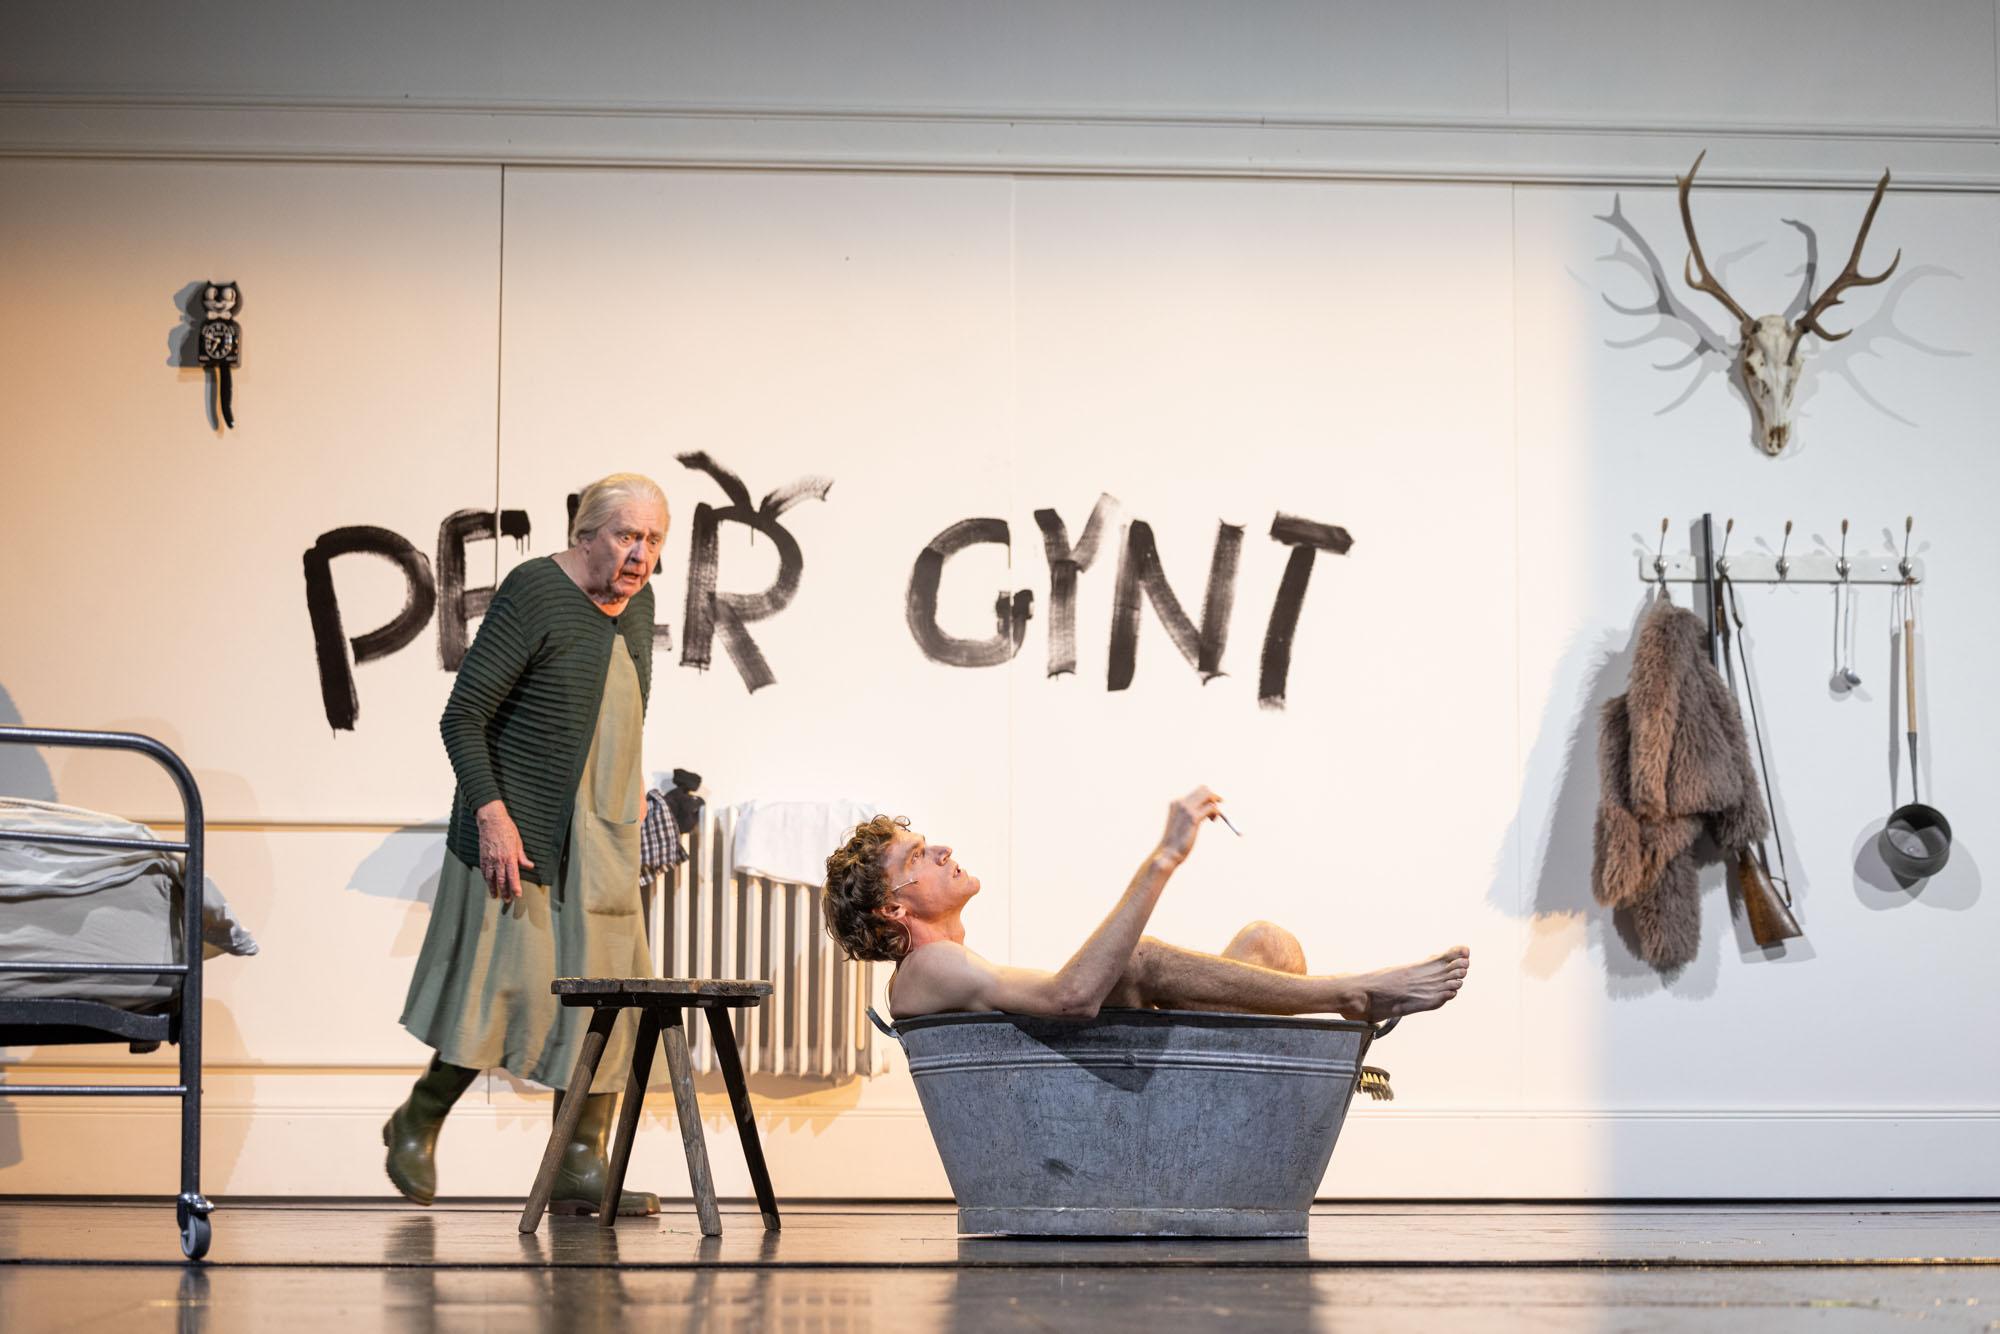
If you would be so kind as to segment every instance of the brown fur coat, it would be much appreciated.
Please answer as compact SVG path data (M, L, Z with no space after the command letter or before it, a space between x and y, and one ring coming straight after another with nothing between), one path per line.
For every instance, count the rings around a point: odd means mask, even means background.
M1698 616L1661 598L1646 612L1637 637L1627 693L1606 702L1598 747L1602 790L1594 837L1593 893L1601 904L1628 909L1643 959L1661 969L1686 964L1697 954L1700 938L1698 869L1764 837L1768 823L1737 703L1707 654L1707 629Z

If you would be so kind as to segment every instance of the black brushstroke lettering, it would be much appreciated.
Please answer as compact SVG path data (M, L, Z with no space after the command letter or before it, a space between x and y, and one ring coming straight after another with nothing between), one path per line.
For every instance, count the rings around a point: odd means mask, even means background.
M324 707L329 724L337 730L353 730L359 714L353 667L399 650L415 640L435 611L437 594L429 561L411 542L391 530L372 526L349 526L325 532L303 556L309 618L312 625ZM386 625L350 639L346 635L332 578L331 564L337 557L367 553L393 562L404 574L408 589L405 605Z
M938 534L919 555L912 570L906 596L906 621L921 651L934 662L957 667L983 667L1003 664L1012 659L1021 647L1032 612L1032 592L1000 590L995 602L996 633L986 639L966 639L947 634L937 622L938 598L943 568L949 557L971 545L991 542L1011 549L1009 524L999 518L972 518L954 523Z
M1274 516L1270 538L1293 547L1275 598L1262 649L1260 669L1259 706L1269 709L1284 709L1293 641L1316 553L1321 549L1343 556L1353 546L1350 534L1343 528L1280 513Z
M715 625L717 567L719 562L718 511L704 501L695 506L690 548L685 617L685 633L680 664L706 670L711 664L711 646Z
M484 614L496 590L490 584L469 588L465 586L466 546L471 542L496 538L495 512L483 509L463 509L448 516L439 526L436 562L436 576L439 602L438 625L438 658L444 671L456 673L470 645L469 623ZM524 510L504 510L498 514L497 533L525 542L531 531L529 516Z
M1107 493L1101 494L1090 515L1081 538L1072 549L1069 543L1066 528L1055 508L1036 510L1033 515L1042 533L1045 552L1050 572L1049 642L1047 676L1053 677L1076 671L1076 601L1078 578L1094 562L1104 530L1119 502Z
M798 542L777 520L789 509L806 499L825 499L833 480L815 476L798 479L768 493L754 509L743 481L701 450L676 456L684 466L710 475L732 503L725 507L697 504L694 512L681 665L706 670L712 663L712 642L717 633L750 693L774 683L776 676L746 628L748 623L774 616L791 602L798 589L804 563ZM719 527L724 521L739 522L770 538L778 550L779 568L774 583L760 594L718 593Z
M1218 524L1199 632L1182 608L1165 577L1151 526L1135 519L1128 528L1116 579L1109 659L1108 689L1115 692L1129 687L1134 676L1141 592L1151 601L1174 645L1206 682L1219 675L1232 612L1238 559L1244 530L1241 526Z

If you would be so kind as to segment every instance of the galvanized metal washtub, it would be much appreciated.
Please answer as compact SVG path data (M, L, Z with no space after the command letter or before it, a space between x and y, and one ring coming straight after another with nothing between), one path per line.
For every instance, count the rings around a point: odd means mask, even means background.
M1280 1237L1305 1235L1310 1205L1335 1147L1370 1042L1393 1026L1320 1019L1109 1008L1090 1020L1045 1019L993 1012L936 1015L900 1020L895 1026L959 1208L960 1232L1026 1235Z

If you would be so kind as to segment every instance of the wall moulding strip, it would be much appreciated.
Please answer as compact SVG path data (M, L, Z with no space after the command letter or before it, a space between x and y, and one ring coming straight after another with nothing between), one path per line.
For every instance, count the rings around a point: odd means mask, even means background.
M302 1062L280 1059L267 1061L228 1059L203 1061L204 1077L238 1076L259 1078L270 1076L309 1078L344 1078L355 1075L389 1074L399 1077L423 1072L428 1057L416 1056L404 1058L315 1059ZM125 1074L150 1072L166 1078L178 1069L171 1052L132 1056L113 1046L102 1059L69 1055L8 1055L0 1058L0 1076L12 1071L32 1071L39 1077L96 1075L108 1071ZM52 1046L35 1049L14 1049L53 1052L61 1049ZM71 1082L91 1082L88 1078Z
M230 832L379 833L445 833L449 822L440 819L417 818L401 821L366 818L301 820L240 818L204 821L204 828L209 833ZM184 827L178 819L150 819L126 816L157 831Z
M1994 1113L1949 1108L1751 1115L1741 1108L1640 1114L1459 1109L1410 1117L1401 1111L1351 1118L1319 1194L1323 1198L1466 1199L1469 1181L1487 1198L1526 1200L1742 1198L1746 1197L1958 1199L2000 1195L1993 1155ZM384 1195L378 1133L386 1094L374 1106L338 1106L315 1098L304 1108L216 1106L205 1118L206 1138L219 1148L213 1188L223 1195ZM9 1107L22 1145L16 1161L0 1167L0 1188L12 1193L130 1193L136 1181L166 1180L160 1166L177 1122L170 1106L93 1099L63 1107L27 1100ZM762 1104L756 1112L774 1174L788 1198L854 1197L852 1177L827 1172L828 1162L859 1160L876 1164L872 1198L936 1198L949 1190L919 1110L913 1107L791 1113L781 1104ZM495 1196L519 1191L522 1169L547 1139L547 1107L510 1103L464 1104L452 1114L467 1121L449 1135L455 1192ZM635 1154L634 1172L658 1170L660 1181L681 1170L670 1105L655 1094ZM726 1195L747 1196L748 1180L727 1128L727 1099L703 1106L718 1188Z
M1475 1125L1495 1121L1533 1125L1553 1121L1686 1125L1742 1123L2000 1123L2000 1106L1953 1105L1744 1107L1736 1106L1649 1108L1463 1106L1442 1108L1378 1108L1358 1099L1349 1109L1349 1124L1414 1122ZM780 1121L792 1116L923 1121L915 1097L882 1105L856 1106L838 1100L828 1088L802 1100L795 1092L767 1093L758 1076L751 1076L751 1094L761 1113ZM303 1084L359 1076L400 1081L424 1069L422 1060L403 1063L305 1066L204 1064L204 1077L250 1079L289 1076ZM235 1114L259 1116L381 1116L372 1085L354 1099L325 1098L288 1103L254 1103L224 1091L205 1101ZM179 1109L169 1104L87 1099L50 1103L2 1104L10 1115L42 1114L58 1117L86 1111L96 1115L178 1118ZM536 1087L526 1096L507 1087L504 1076L495 1075L490 1090L476 1085L453 1110L452 1116L506 1118L548 1099L547 1091ZM24 1061L6 1063L0 1069L41 1078L96 1069L81 1065ZM699 1097L720 1107L704 1114L728 1115L727 1095L718 1075L695 1077ZM646 1102L648 1113L671 1118L672 1103L656 1080ZM173 1067L130 1064L126 1071L155 1069L164 1076ZM892 1080L910 1090L906 1076L875 1076L875 1083Z
M592 105L16 97L0 97L0 157L26 157L377 162L1064 175L1144 175L1343 179L1667 188L1702 148L1729 141L1704 175L1704 188L1865 189L1892 163L1897 191L2000 192L2000 134L1991 127L1755 126L1668 123L1599 125L1505 119L1207 117L1046 111L1026 114L892 108L773 109Z

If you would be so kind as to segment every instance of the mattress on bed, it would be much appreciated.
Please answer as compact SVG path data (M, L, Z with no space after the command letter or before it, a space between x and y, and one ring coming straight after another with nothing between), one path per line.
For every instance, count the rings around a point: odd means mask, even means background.
M180 957L182 859L166 851L48 845L14 841L7 833L40 831L156 841L147 827L102 813L24 799L0 798L0 962L165 963ZM17 997L88 999L140 1009L172 996L177 978L158 974L65 975L0 971L0 998ZM223 953L255 954L258 945L234 918L219 892L211 884L204 886L203 927L205 957Z

